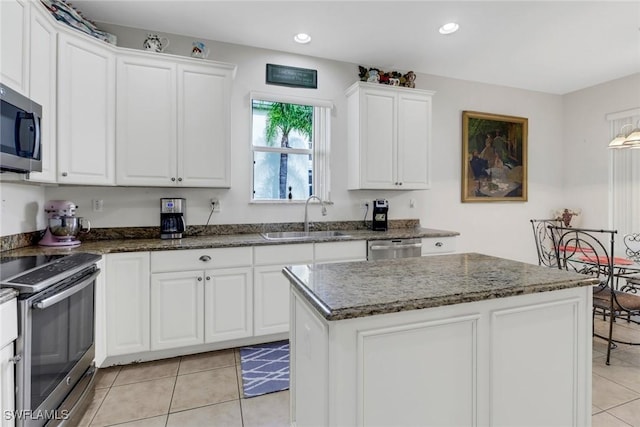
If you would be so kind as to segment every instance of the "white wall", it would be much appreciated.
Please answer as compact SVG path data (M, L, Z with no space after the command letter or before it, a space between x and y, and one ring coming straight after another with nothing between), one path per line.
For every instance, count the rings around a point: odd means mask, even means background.
M90 218L93 227L157 225L159 220L158 206L160 197L187 197L187 223L204 224L209 214L209 198L221 199L222 212L213 214L212 223L300 222L304 218L302 205L248 204L251 183L249 119L250 113L248 93L252 90L315 97L332 101L335 106L332 115L332 206L327 217L322 218L318 212L310 211L311 220L356 220L362 218L362 211L356 206L359 199L387 198L390 203L390 219L419 218L424 227L455 230L460 232L459 247L460 251L474 251L526 261L535 262L535 253L528 218L547 217L552 210L565 206L564 180L563 139L566 123L562 97L560 96L420 74L416 81L417 88L436 90L433 108L432 189L424 191L346 191L346 101L343 91L357 79L357 65L207 41L211 51L210 59L238 64L238 72L233 86L232 109L232 189L184 189L61 186L45 187L45 199L69 199L78 203L80 215ZM529 201L525 203L461 203L461 116L463 110L470 110L527 117L529 121ZM265 63L271 63L318 69L318 90L296 89L264 85ZM103 26L108 31L117 34L119 46L139 48L148 31L111 26ZM167 35L171 40L168 53L189 55L193 39L171 35ZM30 231L14 223L2 230L2 235ZM104 199L104 212L91 212L91 199ZM7 209L25 210L18 202L15 207L3 205L3 218ZM415 208L409 208L409 199L415 200ZM617 95L611 94L612 103Z
M0 209L0 236L4 236L26 232L31 232L44 229L45 225L45 221L43 207L45 200L45 192L44 187L28 184L20 183L0 182L0 198L1 202Z
M640 73L612 81L565 95L564 100L565 121L563 131L562 155L565 159L563 168L565 189L564 198L568 206L582 209L582 227L602 228L609 227L608 192L609 184L610 153L607 146L612 137L609 123L604 116L610 113L618 112L640 107Z

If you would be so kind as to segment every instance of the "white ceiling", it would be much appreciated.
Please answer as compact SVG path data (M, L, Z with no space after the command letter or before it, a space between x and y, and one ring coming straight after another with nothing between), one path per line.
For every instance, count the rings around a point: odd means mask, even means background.
M563 94L635 73L640 72L640 0L624 1L306 1L126 0L72 0L71 4L91 20L142 29L302 54L354 63L387 71L412 71L557 94ZM441 36L437 28L449 21L459 22L460 29L456 34ZM305 31L313 37L308 46L293 43L293 34Z

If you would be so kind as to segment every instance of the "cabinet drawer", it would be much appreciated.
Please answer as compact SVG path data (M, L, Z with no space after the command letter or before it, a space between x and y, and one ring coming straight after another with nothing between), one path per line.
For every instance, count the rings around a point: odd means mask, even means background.
M0 325L3 325L0 329L0 348L2 348L13 341L17 338L17 322L18 318L17 313L17 300L14 298L0 305Z
M182 271L205 269L252 266L252 247L237 247L235 248L222 248L183 250L160 251L151 253L151 272L157 272Z
M366 253L367 249L366 245L366 241L350 241L346 242L335 242L315 243L315 255L314 262L318 263L336 261L345 261L366 260Z
M449 237L425 238L422 239L422 248L421 252L422 256L434 254L449 253L455 252L456 248L456 236L447 236Z
M258 246L254 247L255 265L264 265L277 264L288 265L292 264L312 262L313 258L313 243L307 243L303 244L281 245Z

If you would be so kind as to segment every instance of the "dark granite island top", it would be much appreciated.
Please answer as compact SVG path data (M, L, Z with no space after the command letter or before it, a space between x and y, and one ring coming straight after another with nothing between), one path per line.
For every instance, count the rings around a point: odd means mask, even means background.
M287 266L283 271L292 284L325 319L330 321L442 306L592 285L597 284L597 279L578 274L476 253L457 254L387 260L308 265Z

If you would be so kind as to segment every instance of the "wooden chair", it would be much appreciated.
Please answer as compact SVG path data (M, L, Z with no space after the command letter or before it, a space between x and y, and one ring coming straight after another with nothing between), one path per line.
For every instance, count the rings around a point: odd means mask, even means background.
M596 311L602 312L605 316L609 316L609 329L608 336L599 335L593 330L594 336L604 339L608 341L606 364L609 365L611 349L616 348L618 343L633 345L640 345L640 342L626 342L613 338L613 328L616 318L624 316L629 322L630 316L640 315L640 295L616 290L614 286L615 282L614 249L616 230L605 230L570 228L550 226L559 268L593 276L600 279L600 284L593 287L593 313L595 318Z
M554 219L531 219L530 221L532 226L538 258L538 264L542 266L553 267L557 267L557 262L556 253L553 246L553 241L551 235L551 230L548 226L561 226L562 224L560 220Z

